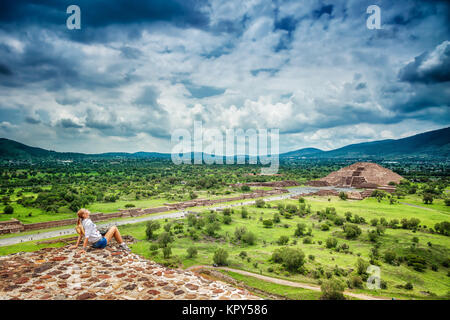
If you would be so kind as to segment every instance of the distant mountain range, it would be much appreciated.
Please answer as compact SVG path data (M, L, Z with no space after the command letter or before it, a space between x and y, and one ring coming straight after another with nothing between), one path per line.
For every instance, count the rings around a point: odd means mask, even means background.
M328 151L323 151L319 149L311 148L300 149L295 151L288 152L280 155L281 157L298 158L296 157L315 158L327 158L331 159L336 158L343 159L366 158L383 159L406 158L448 158L450 155L450 127L446 128L427 132L400 139L392 139L361 143L348 145L340 148Z
M441 159L448 159L450 155L450 127L447 128L431 131L400 139L393 139L353 144L333 150L325 151L315 148L305 148L280 154L280 158L285 160L306 159L382 159L386 160L391 159L416 158ZM116 152L96 154L89 154L65 152L57 152L35 147L28 146L18 142L4 138L0 138L0 159L7 160L24 160L28 159L45 160L70 160L122 158L139 159L145 158L162 159L170 159L171 154L167 153L147 152L126 153L122 152ZM195 154L191 153L191 159ZM232 158L236 159L236 155Z

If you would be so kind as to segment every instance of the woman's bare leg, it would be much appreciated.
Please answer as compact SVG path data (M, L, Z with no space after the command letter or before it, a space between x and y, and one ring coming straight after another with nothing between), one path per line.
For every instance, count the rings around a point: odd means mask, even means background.
M107 239L109 245L111 238L114 237L116 241L120 244L123 243L123 240L117 227L116 226L112 226L107 232L105 235L106 240Z

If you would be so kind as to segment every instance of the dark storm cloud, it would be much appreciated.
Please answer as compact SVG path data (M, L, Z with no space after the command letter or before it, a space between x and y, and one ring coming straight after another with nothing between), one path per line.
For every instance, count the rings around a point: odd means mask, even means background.
M118 0L114 1L100 0L79 0L75 1L71 0L15 0L13 1L2 1L0 7L0 23L23 24L30 24L37 23L41 25L58 24L64 24L67 18L66 9L69 6L74 4L80 7L82 14L82 25L86 27L103 27L115 24L124 24L161 21L168 21L182 25L205 26L208 22L208 17L199 11L205 5L205 1L201 0L155 0L151 1L135 0Z
M0 64L0 74L5 75L7 76L12 75L12 71L6 66L2 64Z
M414 61L408 64L400 70L399 77L401 81L412 82L412 83L417 82L425 83L429 84L450 81L450 41L445 41L432 52L426 52L414 58Z

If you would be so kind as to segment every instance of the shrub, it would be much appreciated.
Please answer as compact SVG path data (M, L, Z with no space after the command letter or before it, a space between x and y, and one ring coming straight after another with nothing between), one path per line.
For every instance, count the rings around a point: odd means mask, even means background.
M246 251L241 251L239 254L239 258L240 256L243 260L246 256L247 258L247 252Z
M412 266L414 270L421 272L425 270L426 268L426 260L422 257L416 255L410 254L405 257L405 258L407 262L408 266Z
M231 216L227 215L224 215L223 218L223 223L227 225L231 224L232 220Z
M6 206L5 206L4 210L4 214L13 214L14 212L14 208L12 206L8 205Z
M312 242L312 238L310 237L305 237L303 240L303 244L311 244Z
M357 275L352 275L349 281L349 288L362 288L363 286L363 281L361 277Z
M306 224L302 223L298 223L296 229L294 233L294 236L299 237L303 236L304 234L305 236Z
M334 248L336 247L338 242L336 238L331 237L326 240L326 247L329 248Z
M336 217L333 222L335 222L333 223L337 226L342 226L344 224L345 220L344 218L340 217Z
M280 216L277 212L275 215L274 213L273 219L273 223L279 223L281 221Z
M278 244L281 245L286 245L289 241L289 237L284 235L282 235L282 237L281 235L277 241Z
M376 242L379 236L377 232L374 230L368 230L368 236L370 241L372 242Z
M387 250L384 254L384 259L386 262L387 263L392 264L394 263L396 259L396 255L395 251L391 250Z
M147 222L146 229L146 238L147 240L151 240L155 238L154 231L158 230L160 228L160 224L158 221L154 220L151 220Z
M215 252L213 258L214 263L220 266L223 265L227 265L228 263L227 261L228 257L228 253L225 249L221 248L218 248Z
M216 221L215 222L209 223L207 224L205 228L205 232L210 236L215 237L217 231L219 231L221 227L220 228L220 224Z
M448 236L450 235L450 222L446 221L444 221L440 223L436 223L434 228L437 233L442 234Z
M356 263L356 271L358 275L361 275L366 274L367 268L369 267L370 263L361 258L358 258L357 262Z
M195 247L192 246L187 249L187 257L190 258L195 258L193 257L197 256L198 251L197 250Z
M450 197L448 197L444 199L445 204L446 206L450 206Z
M236 227L234 233L235 237L237 240L241 240L243 236L247 231L247 229L246 228L242 226L243 227Z
M375 225L376 227L378 223L378 219L377 218L373 218L373 220L372 218L370 222L371 224L371 225L375 227Z
M412 290L413 289L413 285L409 282L408 282L404 285L404 289L408 290Z
M249 231L242 236L242 241L248 244L249 245L254 245L256 241L256 237L255 234Z
M156 243L152 243L150 246L150 251L152 252L156 252L159 248L159 247Z
M265 204L265 201L261 199L257 199L255 202L256 207L260 208L264 208Z
M345 192L341 192L340 191L339 196L340 199L345 201L346 199L347 201L347 197L348 198L346 193Z
M167 246L162 248L164 259L166 259L170 258L170 257L172 253L171 248L170 246Z
M345 298L343 292L345 288L341 281L334 279L330 279L332 280L327 280L323 282L321 286L321 290L322 294L320 298L322 300L345 300Z
M287 270L291 272L298 272L305 262L304 260L305 256L303 252L299 249L284 247L286 248L277 249L273 252L271 260L276 263L282 263L283 267Z
M344 233L347 239L353 239L357 238L361 233L361 230L357 225L346 223L343 227Z
M273 225L273 220L269 219L265 219L267 220L263 220L263 226L266 228L271 228Z
M245 207L242 207L241 212L241 216L244 220L245 219L248 217L248 212Z
M329 229L329 225L327 223L323 223L320 227L321 230L324 231L328 231Z

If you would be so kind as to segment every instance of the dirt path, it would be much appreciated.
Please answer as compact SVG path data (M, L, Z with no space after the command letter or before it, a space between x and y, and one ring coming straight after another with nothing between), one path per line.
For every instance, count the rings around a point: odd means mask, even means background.
M195 271L202 268L217 269L234 272L242 275L249 276L269 282L282 285L301 288L307 289L309 290L320 291L320 287L314 285L286 280L267 276L242 270L238 269L235 269L227 267L215 267L204 265L198 266L191 266L185 270ZM365 300L390 300L389 298L377 297L345 291L344 290L344 294L358 299Z

